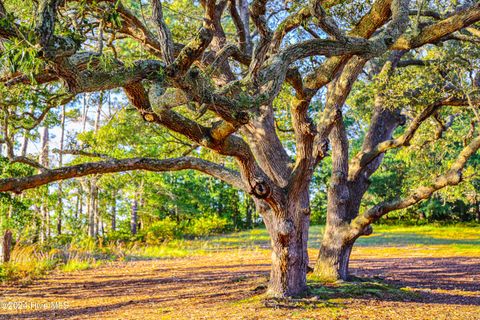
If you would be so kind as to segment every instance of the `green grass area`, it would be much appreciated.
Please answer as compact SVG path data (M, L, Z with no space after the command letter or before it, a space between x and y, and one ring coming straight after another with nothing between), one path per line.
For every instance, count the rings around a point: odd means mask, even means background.
M172 258L176 258L188 256L195 254L202 254L201 244L196 244L195 241L189 241L175 240L160 245L156 245L134 246L130 248L125 250L125 260L134 260L153 259Z
M476 246L480 245L480 226L475 227L458 225L446 226L411 226L407 227L403 226L381 226L374 227L374 233L370 236L361 238L357 241L357 245L364 246L388 246L411 245L445 245Z
M367 237L362 237L357 240L355 248L364 252L371 250L381 251L387 255L394 254L402 255L409 248L414 247L417 254L454 255L479 255L480 237L480 227L463 225L441 226L394 226L380 225L374 227L374 233ZM206 254L216 252L247 249L252 250L270 250L270 240L267 229L261 228L255 229L193 240L175 240L164 244L151 246L142 246L127 250L126 260L145 259L172 258ZM324 226L311 226L309 233L309 248L314 250L319 249L324 230Z
M394 226L380 225L374 227L374 231L372 235L359 238L356 243L357 246L367 247L378 246L387 247L419 245L444 245L455 246L466 249L471 248L477 248L480 244L480 226L466 226L462 225L442 226ZM211 237L206 240L209 248L232 248L269 247L269 236L266 229L256 229L219 236ZM321 240L323 236L324 226L311 226L309 233L309 248L319 248Z

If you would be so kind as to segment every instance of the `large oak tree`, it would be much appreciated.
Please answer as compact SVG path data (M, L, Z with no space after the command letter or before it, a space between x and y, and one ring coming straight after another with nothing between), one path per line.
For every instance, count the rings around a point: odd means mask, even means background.
M356 238L372 233L371 224L391 211L408 207L431 196L437 190L459 183L468 160L480 147L480 137L472 133L462 151L448 162L448 169L433 180L412 188L408 197L387 200L360 211L371 177L379 167L386 152L408 146L423 123L433 117L438 121L437 140L447 128L441 109L463 106L466 117L478 117L478 58L466 58L470 65L452 81L448 67L436 69L439 76L416 87L403 88L402 95L411 99L392 101L389 90L399 68L439 66L423 58L432 47L447 42L478 43L480 30L474 25L480 20L480 3L473 1L435 1L379 0L368 2L349 0L313 0L305 3L258 0L201 0L197 5L204 16L189 17L191 40L182 44L169 26L160 0L153 0L147 4L109 0L90 1L40 0L31 13L14 9L14 1L4 3L0 0L0 42L3 64L1 79L3 88L25 87L49 97L41 114L8 112L16 100L5 95L0 102L4 116L2 141L10 162L22 162L41 170L39 174L0 180L0 192L20 192L56 181L89 175L133 170L168 171L192 169L216 177L248 193L252 196L270 234L272 247L272 266L268 293L280 297L299 294L305 289L308 263L307 244L310 211L309 188L313 174L330 152L332 160L331 182L328 191L327 225L314 273L322 277L347 279L350 253ZM14 138L9 133L10 123L17 121L25 130L39 125L51 109L85 93L104 91L122 87L130 103L150 126L161 126L183 136L195 145L235 161L236 170L198 157L113 159L50 169L25 154L17 154ZM368 127L359 152L351 156L345 113L356 105L345 106L349 93L359 80L378 84L366 117ZM293 130L294 148L286 149L280 137L278 122L281 117L288 118ZM283 89L292 97L286 113L280 114L273 105ZM474 90L466 92L457 84L461 80ZM185 105L199 113L195 118L185 111ZM430 99L421 99L428 90Z

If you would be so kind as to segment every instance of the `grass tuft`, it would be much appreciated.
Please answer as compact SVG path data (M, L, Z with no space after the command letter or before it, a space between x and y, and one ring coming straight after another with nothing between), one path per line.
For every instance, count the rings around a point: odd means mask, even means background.
M84 260L72 259L62 266L61 269L64 272L71 272L85 270L90 269L96 267L101 264L100 263L100 262L92 260Z

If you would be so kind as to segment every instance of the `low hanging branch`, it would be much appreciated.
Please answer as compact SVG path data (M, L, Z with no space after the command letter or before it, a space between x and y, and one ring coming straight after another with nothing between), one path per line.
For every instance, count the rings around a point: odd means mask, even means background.
M435 192L445 187L459 184L462 180L462 173L470 157L476 153L480 148L480 136L477 136L461 151L456 160L445 174L438 176L429 186L422 186L415 189L406 198L383 202L367 210L351 222L351 224L354 230L362 230L369 225L376 221L389 212L406 208L411 206L425 199L427 199Z
M373 161L379 156L389 150L409 145L415 134L423 122L434 114L443 106L448 105L457 106L468 105L468 101L464 99L452 97L450 98L444 99L432 104L426 108L416 117L413 120L404 133L400 136L394 139L387 140L379 143L372 150L362 150L351 160L349 170L349 180L351 181L355 180L365 167Z
M49 170L40 174L26 177L14 178L0 179L0 192L12 192L19 193L24 190L38 187L52 182L95 174L100 174L138 170L143 170L157 172L186 170L190 169L202 172L217 178L239 189L245 190L246 189L241 180L239 173L235 171L218 164L194 157L181 157L161 160L150 158L138 158L115 160L82 164Z

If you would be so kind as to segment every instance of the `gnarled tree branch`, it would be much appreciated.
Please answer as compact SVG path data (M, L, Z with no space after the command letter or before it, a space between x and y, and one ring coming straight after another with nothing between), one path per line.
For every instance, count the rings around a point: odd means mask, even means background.
M72 166L49 170L37 175L15 178L0 179L0 192L12 192L19 193L24 190L41 186L52 182L94 174L102 174L135 170L142 170L158 172L186 170L190 169L199 171L217 178L239 189L245 190L245 187L241 181L239 173L221 165L197 158L191 157L180 157L182 158L163 159L163 160L148 158L137 158L116 160L112 160L100 162L79 164Z
M391 211L403 209L411 206L423 200L428 198L435 192L445 187L459 184L462 180L462 172L466 165L469 158L477 152L480 148L480 136L477 136L461 151L456 160L450 167L450 169L442 175L438 176L430 185L418 187L419 188L413 190L406 198L389 201L385 201L367 210L352 221L351 225L354 231L357 232L363 229L370 224L376 221L384 215Z

